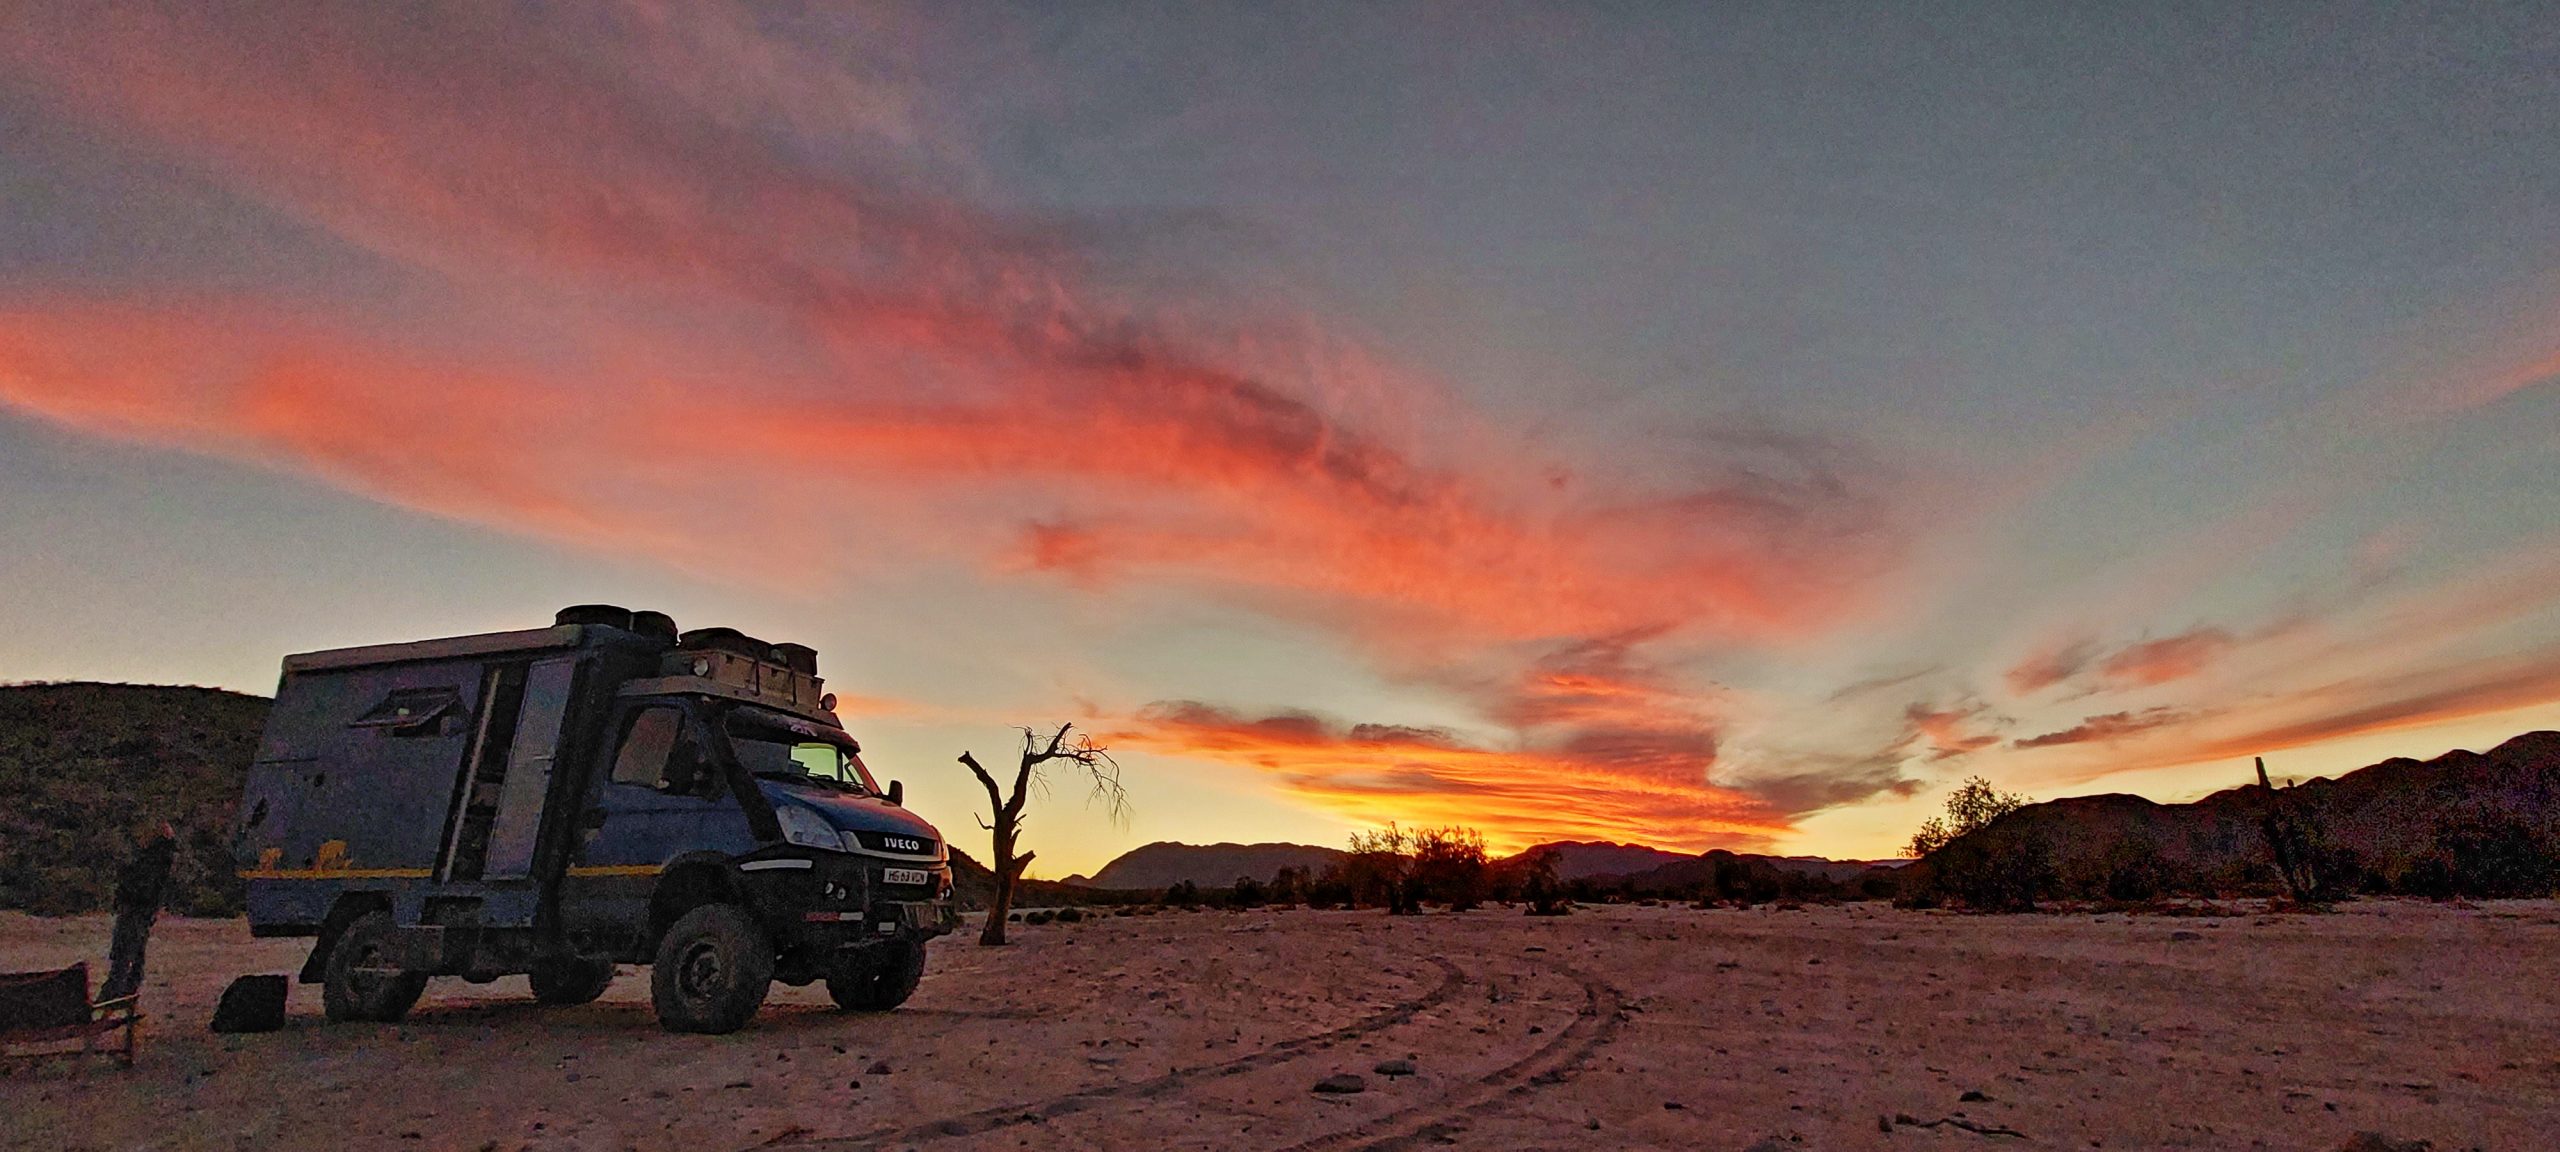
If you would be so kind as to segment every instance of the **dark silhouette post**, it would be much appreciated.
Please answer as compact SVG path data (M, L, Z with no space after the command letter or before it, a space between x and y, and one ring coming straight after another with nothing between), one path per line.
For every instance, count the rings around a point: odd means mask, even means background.
M2322 886L2314 864L2308 836L2287 790L2280 791L2273 787L2261 756L2255 762L2258 783L2267 793L2262 829L2293 903L2298 906L2310 906L2321 893Z
M137 992L143 976L147 939L160 906L164 899L175 848L175 831L169 823L150 824L137 838L140 846L119 870L114 897L114 921L109 960L109 973L100 993L102 999L120 998Z
M980 819L981 826L992 833L992 866L995 887L979 942L985 946L1004 945L1006 921L1010 912L1015 884L1036 854L1017 850L1026 794L1034 785L1045 787L1044 766L1054 761L1070 762L1087 771L1092 787L1091 797L1104 799L1115 823L1126 821L1127 802L1116 761L1087 735L1068 741L1073 724L1063 724L1044 742L1033 729L1023 728L1023 746L1008 798L996 779L965 750L957 759L974 773L989 796L994 820Z

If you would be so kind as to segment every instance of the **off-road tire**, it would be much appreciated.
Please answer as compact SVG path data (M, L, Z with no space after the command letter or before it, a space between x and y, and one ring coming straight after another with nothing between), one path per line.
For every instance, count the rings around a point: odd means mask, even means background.
M919 942L899 942L877 946L842 972L827 977L827 989L839 1008L848 1011L889 1011L903 1004L916 989L925 967L925 947Z
M388 940L397 930L389 912L377 911L362 915L346 927L332 944L324 970L323 991L325 1015L330 1022L397 1022L404 1018L420 997L429 976L423 973L407 973L391 976L362 972L362 968L379 966L388 954Z
M553 1006L573 1006L589 1003L601 996L616 976L616 967L611 960L580 957L569 957L538 962L527 974L534 998L538 1003Z
M767 934L743 908L728 904L711 904L695 908L677 920L662 939L653 964L652 987L655 1010L662 1027L673 1032L731 1033L749 1022L767 996L773 977L775 954Z

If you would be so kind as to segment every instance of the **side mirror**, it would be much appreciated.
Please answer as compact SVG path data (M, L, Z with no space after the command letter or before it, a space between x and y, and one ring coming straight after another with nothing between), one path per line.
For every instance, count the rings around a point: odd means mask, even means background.
M889 782L885 797L886 801L893 806L903 807L903 781L894 779Z

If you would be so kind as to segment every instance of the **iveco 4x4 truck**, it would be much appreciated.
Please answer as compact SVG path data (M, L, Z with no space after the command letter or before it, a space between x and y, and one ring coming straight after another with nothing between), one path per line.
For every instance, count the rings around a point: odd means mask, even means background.
M236 844L254 934L317 938L300 981L321 983L330 1020L398 1021L433 975L482 982L522 972L541 1003L580 1004L601 996L619 963L650 964L657 1017L672 1031L731 1032L753 1017L774 979L800 986L821 979L844 1009L890 1009L907 999L924 969L926 942L956 926L946 848L934 826L903 809L901 786L878 787L823 691L813 650L716 628L681 632L662 614L590 604L560 611L553 627L290 655L242 801Z

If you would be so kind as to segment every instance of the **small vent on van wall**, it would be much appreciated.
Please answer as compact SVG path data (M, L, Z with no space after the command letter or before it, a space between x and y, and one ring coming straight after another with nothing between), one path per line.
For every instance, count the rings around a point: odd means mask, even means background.
M446 716L462 716L461 701L457 690L447 687L395 689L379 703L351 723L351 727L380 729L394 736L431 736L443 734L442 722Z

